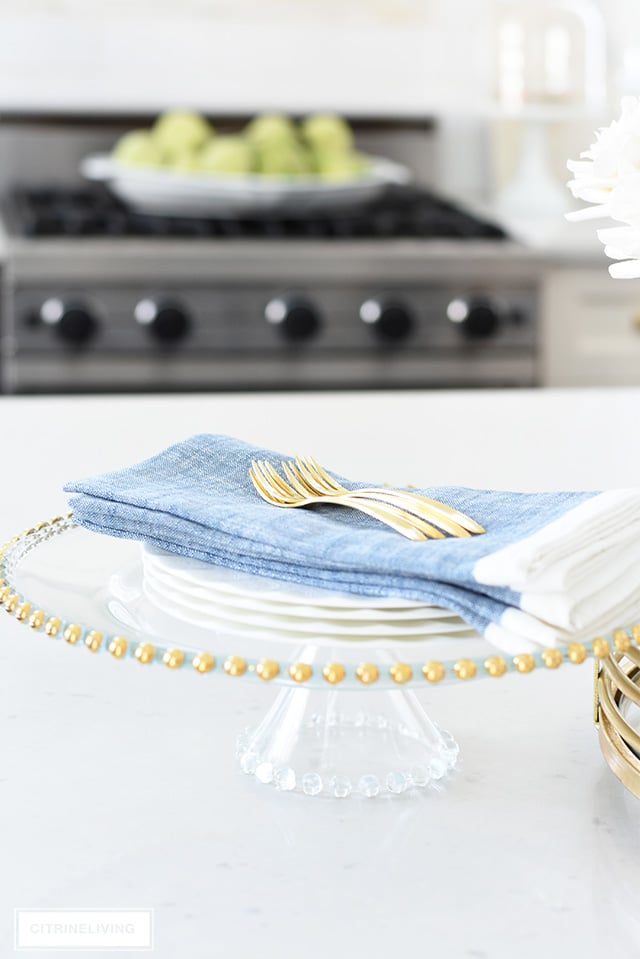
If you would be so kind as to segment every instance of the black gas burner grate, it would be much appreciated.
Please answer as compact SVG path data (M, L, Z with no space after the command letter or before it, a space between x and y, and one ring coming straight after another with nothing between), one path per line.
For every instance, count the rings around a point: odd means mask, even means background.
M384 197L357 210L293 219L272 214L254 218L214 218L168 217L137 214L101 189L30 188L17 186L9 197L9 217L17 233L33 237L145 237L256 239L332 239L447 238L463 240L487 239L498 240L506 239L506 233L496 224L478 217L424 189L412 187L391 188Z

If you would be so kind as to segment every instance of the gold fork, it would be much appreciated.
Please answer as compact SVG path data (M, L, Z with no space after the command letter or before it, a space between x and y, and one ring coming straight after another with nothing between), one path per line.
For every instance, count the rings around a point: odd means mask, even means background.
M444 538L444 534L432 524L416 514L405 509L399 504L403 501L372 499L360 496L358 491L350 491L343 487L341 492L333 493L327 490L315 492L301 479L299 474L290 468L295 464L281 463L289 481L284 480L268 461L253 461L249 474L257 491L267 502L284 507L296 507L325 502L351 507L384 522L406 537L414 540L435 539ZM452 532L452 535L469 536L467 531L458 526L459 532ZM437 524L445 528L444 524L438 519ZM449 520L448 527L454 525ZM385 493L391 491L379 491Z
M441 502L411 491L372 487L350 490L340 484L332 477L311 457L296 457L295 461L289 461L282 464L286 474L290 481L295 475L309 492L337 495L345 494L400 505L403 509L430 521L455 537L467 537L473 533L478 534L486 532L483 527L465 514Z
M320 503L330 503L350 507L381 521L406 537L415 541L420 541L430 538L443 538L444 534L429 524L396 506L359 500L348 495L311 494L301 486L296 487L286 482L268 461L253 461L249 471L249 475L259 495L272 505L295 508Z

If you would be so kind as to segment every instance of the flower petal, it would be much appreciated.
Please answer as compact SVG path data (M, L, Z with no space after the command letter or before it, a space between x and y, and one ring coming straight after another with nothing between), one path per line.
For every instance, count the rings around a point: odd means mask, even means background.
M605 205L601 205L599 206L587 207L576 211L572 211L565 214L566 219L571 222L579 222L585 220L597 219L609 216L609 208Z
M605 254L618 262L609 267L610 275L617 278L640 278L640 96L623 97L619 119L595 131L595 139L588 150L581 152L579 160L567 160L567 167L575 177L566 184L573 196L592 206L565 214L566 219L572 222L605 217L624 225L597 230L597 234L605 249Z
M612 277L618 279L635 279L640 278L640 260L628 260L623 262L612 264L609 268L609 272Z
M601 229L597 231L598 238L606 247L605 252L614 259L640 258L640 231L628 226L611 228ZM613 254L610 250L620 251L619 255Z

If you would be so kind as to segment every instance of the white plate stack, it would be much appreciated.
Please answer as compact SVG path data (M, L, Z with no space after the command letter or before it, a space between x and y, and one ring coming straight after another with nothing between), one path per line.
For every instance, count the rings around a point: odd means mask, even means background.
M477 635L458 615L444 608L401 599L368 597L280 581L202 562L146 546L143 550L143 591L149 602L163 612L196 626L208 628L214 625L228 633L256 638L312 640L316 638L329 638L339 641L419 641L438 636L470 637Z

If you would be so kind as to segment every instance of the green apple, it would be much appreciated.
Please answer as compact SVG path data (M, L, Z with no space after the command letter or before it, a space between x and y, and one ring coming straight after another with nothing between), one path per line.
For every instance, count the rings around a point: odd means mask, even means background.
M315 153L344 153L353 147L353 133L348 123L340 117L334 114L325 113L325 114L318 113L307 117L301 122L301 135Z
M347 151L316 154L316 170L323 179L336 181L356 179L366 174L370 168L370 163L367 157L355 151Z
M176 110L163 113L154 123L152 129L152 136L160 151L170 163L174 156L182 155L187 151L199 149L213 134L212 126L199 114L187 111Z
M312 171L312 164L310 155L302 146L295 142L274 142L263 145L257 152L257 160L256 171L265 175L286 176L309 175Z
M253 163L253 151L249 143L241 135L219 135L211 139L201 150L197 156L197 166L200 171L210 173L245 175L252 171Z
M281 114L270 113L268 114L261 114L252 119L245 127L244 134L254 146L261 147L271 144L295 143L298 139L295 126L289 118Z
M148 131L144 130L134 130L123 135L116 143L112 152L113 159L119 163L134 166L158 166L162 164L162 155L156 143Z
M199 172L199 160L197 151L188 149L172 154L169 169L175 172L184 173L195 173Z

